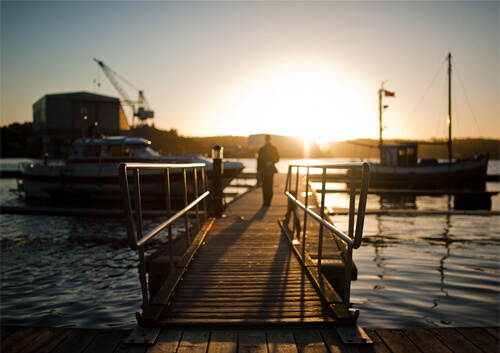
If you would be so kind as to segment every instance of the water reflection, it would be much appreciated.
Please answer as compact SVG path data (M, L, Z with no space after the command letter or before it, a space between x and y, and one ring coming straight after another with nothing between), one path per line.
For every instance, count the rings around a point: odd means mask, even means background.
M410 195L380 195L380 209L417 209L416 200L416 196Z
M378 226L378 232L376 236L374 237L375 243L374 241L375 247L374 245L375 251L375 256L373 260L376 265L381 271L381 273L377 276L381 279L385 278L384 277L384 263L385 259L382 253L383 248L386 248L384 237L382 235L382 221L381 223L379 219ZM376 285L377 289L383 288L382 286L377 286ZM378 219L381 216L377 216Z
M500 237L498 216L481 217L461 215L454 215L449 213L436 216L407 216L369 215L366 219L363 246L354 253L354 260L358 268L359 280L352 283L353 306L361 312L359 325L367 327L391 327L496 325L499 313L498 290L500 282L499 254ZM452 196L426 198L424 203L417 202L417 211L420 206L451 210L453 206ZM346 219L341 216L333 216L336 224L346 224Z

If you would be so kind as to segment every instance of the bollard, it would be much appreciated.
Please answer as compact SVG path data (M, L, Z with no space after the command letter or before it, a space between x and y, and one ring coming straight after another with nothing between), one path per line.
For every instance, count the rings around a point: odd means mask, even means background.
M213 175L212 190L213 198L212 196L213 208L213 213L214 217L218 218L222 218L223 208L222 178L223 174L223 147L218 145L214 146L212 151L213 165Z

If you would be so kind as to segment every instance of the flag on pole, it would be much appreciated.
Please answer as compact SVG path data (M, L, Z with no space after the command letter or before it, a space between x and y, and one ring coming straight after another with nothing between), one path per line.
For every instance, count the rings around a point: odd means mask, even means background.
M395 97L395 92L391 92L386 90L384 90L384 96L387 97Z

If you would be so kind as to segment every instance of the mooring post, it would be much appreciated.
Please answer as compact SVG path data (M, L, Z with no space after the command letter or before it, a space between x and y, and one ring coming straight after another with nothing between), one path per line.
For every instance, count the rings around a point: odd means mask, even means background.
M213 215L217 218L221 218L223 213L223 198L222 187L223 165L223 148L219 145L214 146L212 151L213 165L213 181L212 185L213 191L213 199L212 197L213 205Z

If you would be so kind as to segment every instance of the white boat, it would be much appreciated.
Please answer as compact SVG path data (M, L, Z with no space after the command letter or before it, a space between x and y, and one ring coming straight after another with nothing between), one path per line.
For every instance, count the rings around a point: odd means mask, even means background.
M177 156L167 157L159 155L151 146L151 142L143 138L114 136L105 138L87 138L75 140L72 151L66 161L62 164L54 164L48 163L27 165L22 171L22 186L27 198L37 198L71 202L84 205L90 201L121 201L121 192L118 174L118 167L122 162L139 163L202 163L206 165L207 177L210 185L212 174L212 161L200 156ZM158 172L153 172L141 174L141 189L147 197L158 198L164 194L163 184L164 176ZM223 188L227 186L232 180L240 174L244 167L243 163L224 161L223 168ZM183 177L179 171L172 171L171 178L173 196L183 197ZM187 172L188 178L194 176L193 170ZM193 187L188 186L188 191L192 191Z
M418 144L412 143L393 145L384 145L382 137L382 114L384 107L382 100L383 96L394 96L393 92L386 91L382 87L379 91L379 111L380 133L379 145L380 155L380 163L370 163L371 167L370 186L374 188L462 188L484 188L487 174L488 153L479 153L468 159L452 160L451 113L451 53L448 57L449 100L448 123L449 132L448 137L448 162L439 162L435 159L418 160Z

